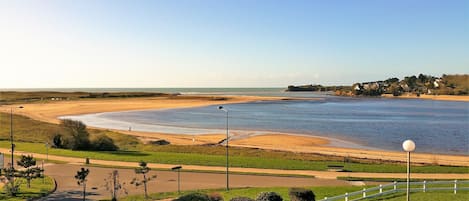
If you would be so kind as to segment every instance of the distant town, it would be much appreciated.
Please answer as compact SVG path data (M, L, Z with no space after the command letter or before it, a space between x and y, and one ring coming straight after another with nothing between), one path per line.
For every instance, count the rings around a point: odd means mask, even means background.
M418 96L422 94L433 95L469 95L469 74L455 75L448 75L444 74L440 77L429 75L420 74L417 76L406 76L401 80L398 78L390 78L383 81L376 81L356 83L351 86L333 86L311 85L294 86L292 85L288 86L287 91L333 91L336 95L349 96L380 96L384 94L391 94L394 96L400 96L404 94L414 94Z

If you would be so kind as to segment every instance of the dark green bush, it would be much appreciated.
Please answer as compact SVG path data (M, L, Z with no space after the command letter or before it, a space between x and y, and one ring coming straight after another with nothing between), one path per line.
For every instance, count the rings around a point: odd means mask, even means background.
M289 191L289 196L291 201L315 201L315 195L312 190L301 188L291 188Z
M151 140L150 144L155 145L169 145L170 143L170 142L163 139L160 140L152 141Z
M256 199L256 201L283 201L282 197L278 194L274 192L264 192L260 193Z
M93 150L102 151L114 151L118 150L118 148L115 144L113 140L109 137L105 135L98 135L92 142L92 148Z
M184 195L174 200L175 201L210 201L208 195L200 193L189 193L191 194Z
M211 201L222 201L224 200L220 193L216 192L212 192L214 193L210 193L208 196L210 200Z

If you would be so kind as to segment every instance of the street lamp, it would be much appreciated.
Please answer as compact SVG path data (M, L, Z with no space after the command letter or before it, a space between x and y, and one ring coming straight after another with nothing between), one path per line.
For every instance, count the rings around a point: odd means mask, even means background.
M48 163L48 154L49 144L50 146L49 142L47 142L45 143L46 151L46 160Z
M14 107L10 108L10 134L11 150L11 168L13 171L14 165L14 149L15 147L13 135L13 108ZM18 106L19 107L16 107L20 109L25 107L21 106Z
M407 201L410 201L410 197L409 193L410 189L410 152L412 152L414 151L416 146L415 145L414 141L410 140L407 140L403 142L402 146L405 152L406 150L407 154L407 186L406 191L407 193L406 198L407 196Z
M223 107L224 106L219 106L218 109L224 111L226 114L226 190L229 191L229 143L229 138L228 115L229 114L228 110Z
M174 171L177 170L178 174L178 194L180 194L180 169L183 167L181 166L177 166L173 167L170 169Z

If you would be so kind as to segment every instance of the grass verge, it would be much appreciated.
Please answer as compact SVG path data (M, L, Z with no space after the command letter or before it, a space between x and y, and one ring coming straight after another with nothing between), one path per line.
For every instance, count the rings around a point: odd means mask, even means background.
M49 149L49 154L52 155L85 158L95 159L117 161L137 162L141 160L152 163L170 164L193 165L216 166L224 166L226 162L225 156L219 155L213 155L190 153L156 152L140 151L115 151L109 152L87 151L75 151L63 149ZM322 171L326 170L328 165L343 165L346 170L354 172L395 172L402 173L406 171L405 166L394 164L375 164L347 163L336 161L317 161L297 160L277 158L265 158L245 156L231 156L230 161L231 167L260 168L275 169L298 170L317 170ZM419 166L413 167L413 172L418 173L469 173L469 168L465 167L455 167L430 165L428 166ZM16 143L17 150L45 154L46 150L43 144L35 143L18 142ZM0 147L9 148L10 146L9 141L0 141Z
M47 195L50 191L54 189L55 185L55 184L54 180L50 177L45 176L44 180L41 178L33 179L31 182L31 188L27 188L26 180L22 179L18 179L15 181L20 182L21 182L20 188L20 192L18 193L16 197L8 196L5 192L3 188L0 194L0 200L11 201L27 200L28 199L41 197Z

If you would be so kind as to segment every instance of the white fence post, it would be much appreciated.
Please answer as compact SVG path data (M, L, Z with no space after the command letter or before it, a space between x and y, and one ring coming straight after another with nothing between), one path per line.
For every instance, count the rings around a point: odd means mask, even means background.
M393 189L396 191L397 189L397 181L394 181Z
M379 186L379 193L381 194L383 192L382 185L381 183Z
M346 201L350 200L348 198L348 193L345 193L345 201Z
M426 192L426 181L424 179L423 184L423 192Z
M459 181L455 180L454 181L454 194L458 193L457 192L457 182Z
M328 197L324 197L324 201L327 201L328 199Z
M362 191L363 197L364 198L366 198L366 189L365 187Z

